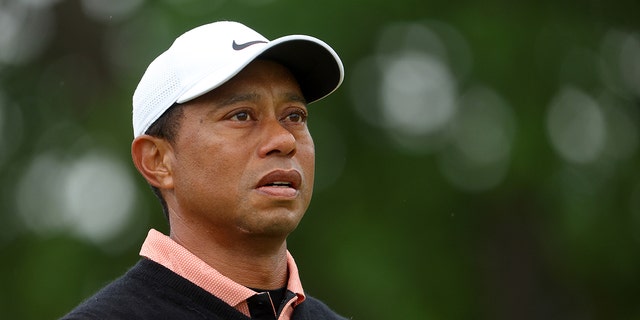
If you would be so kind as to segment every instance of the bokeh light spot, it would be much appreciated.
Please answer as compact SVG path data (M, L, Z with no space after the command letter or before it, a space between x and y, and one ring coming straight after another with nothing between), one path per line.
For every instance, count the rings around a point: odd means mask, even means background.
M478 87L472 89L462 97L460 111L454 125L453 140L456 148L470 160L479 164L496 163L509 158L515 127L515 119L511 109L507 105L505 101L495 92L485 87Z
M38 234L48 234L60 229L66 224L61 197L59 185L59 181L61 181L64 168L64 164L60 161L59 157L52 153L46 153L34 157L33 161L28 165L23 175L17 185L17 204L18 214L28 228Z
M350 95L358 115L367 122L385 130L393 147L415 153L435 152L438 157L440 169L449 182L460 189L471 191L487 190L499 184L506 176L511 157L511 152L516 126L515 116L511 108L496 91L488 87L476 86L462 96L459 91L464 85L459 82L469 74L472 57L465 40L456 30L446 23L396 23L386 26L379 36L375 53L359 61L352 73Z
M10 1L0 3L0 43L0 63L19 65L30 61L37 56L43 51L52 35L54 20L48 6L54 1Z
M48 152L35 157L33 162L29 164L17 186L17 206L19 215L27 227L34 232L45 235L63 232L97 244L102 244L114 238L126 225L130 218L137 197L133 181L122 163L106 152L93 150L69 162L62 156L54 152Z
M80 158L70 165L62 181L65 204L65 211L68 216L69 226L76 235L94 242L99 243L108 241L124 228L130 217L134 203L136 191L132 179L127 172L122 163L106 153L100 152L93 152Z
M640 35L630 34L623 39L620 55L620 71L624 82L627 88L637 96L640 96Z
M605 121L599 105L593 98L576 88L568 86L561 90L556 96L551 103L547 118L547 126L549 137L554 148L563 159L570 162L583 164L595 161L600 155L603 149L606 137Z
M623 97L631 98L640 96L640 34L621 31L613 29L608 31L601 41L600 52L603 61L599 64L600 75L607 89Z
M381 63L383 78L381 90L383 114L388 128L405 135L414 136L427 135L441 130L451 119L455 111L455 86L451 75L446 66L434 56L422 53L406 52Z
M359 116L369 123L385 130L392 143L393 147L418 153L430 152L439 148L445 139L447 129L455 115L457 107L457 76L466 74L470 68L470 56L465 40L448 24L432 22L420 22L418 23L395 23L387 25L380 33L374 53L358 62L352 72L350 94L355 108ZM454 71L450 65L453 60L462 68Z
M496 186L505 178L508 168L516 127L515 117L512 111L503 98L491 89L484 87L475 87L461 97L459 110L451 130L452 141L450 146L438 155L439 164L442 171L449 182L463 190L478 192L490 189Z

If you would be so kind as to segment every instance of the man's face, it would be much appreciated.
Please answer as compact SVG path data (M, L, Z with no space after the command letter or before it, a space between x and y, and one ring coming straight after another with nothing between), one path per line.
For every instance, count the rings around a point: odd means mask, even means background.
M170 205L172 219L178 219L221 236L231 237L246 236L285 236L295 229L307 208L311 199L314 175L314 145L306 123L307 109L297 81L286 68L274 62L257 60L253 62L231 80L222 86L186 105L170 157L174 189L166 191L174 199Z

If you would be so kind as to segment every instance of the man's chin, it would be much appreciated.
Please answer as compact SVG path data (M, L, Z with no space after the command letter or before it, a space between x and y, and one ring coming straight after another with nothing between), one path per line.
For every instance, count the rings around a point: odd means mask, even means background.
M286 237L296 229L302 217L290 214L286 214L284 215L271 215L268 217L264 217L256 221L251 221L243 226L241 229L248 235L256 237L279 239L286 239Z

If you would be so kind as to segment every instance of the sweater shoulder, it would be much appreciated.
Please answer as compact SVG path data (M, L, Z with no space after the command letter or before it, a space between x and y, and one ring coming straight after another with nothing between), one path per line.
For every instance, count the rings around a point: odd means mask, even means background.
M244 315L214 296L192 283L153 261L142 259L126 273L103 288L95 294L83 302L62 318L66 320L73 319L173 319L177 318L186 319L247 319Z

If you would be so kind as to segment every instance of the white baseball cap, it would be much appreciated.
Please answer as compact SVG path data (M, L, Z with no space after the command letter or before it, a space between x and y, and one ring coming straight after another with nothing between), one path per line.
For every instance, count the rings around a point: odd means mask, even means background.
M299 83L302 92L308 103L322 99L337 89L344 79L344 67L336 52L323 41L306 35L289 35L270 41L260 34L240 23L228 21L222 21L199 26L179 36L168 49L151 62L139 83L133 95L133 122L134 138L144 134L153 123L168 109L176 103L183 103L196 98L220 86L233 77L252 61L259 57L276 61L289 69Z

